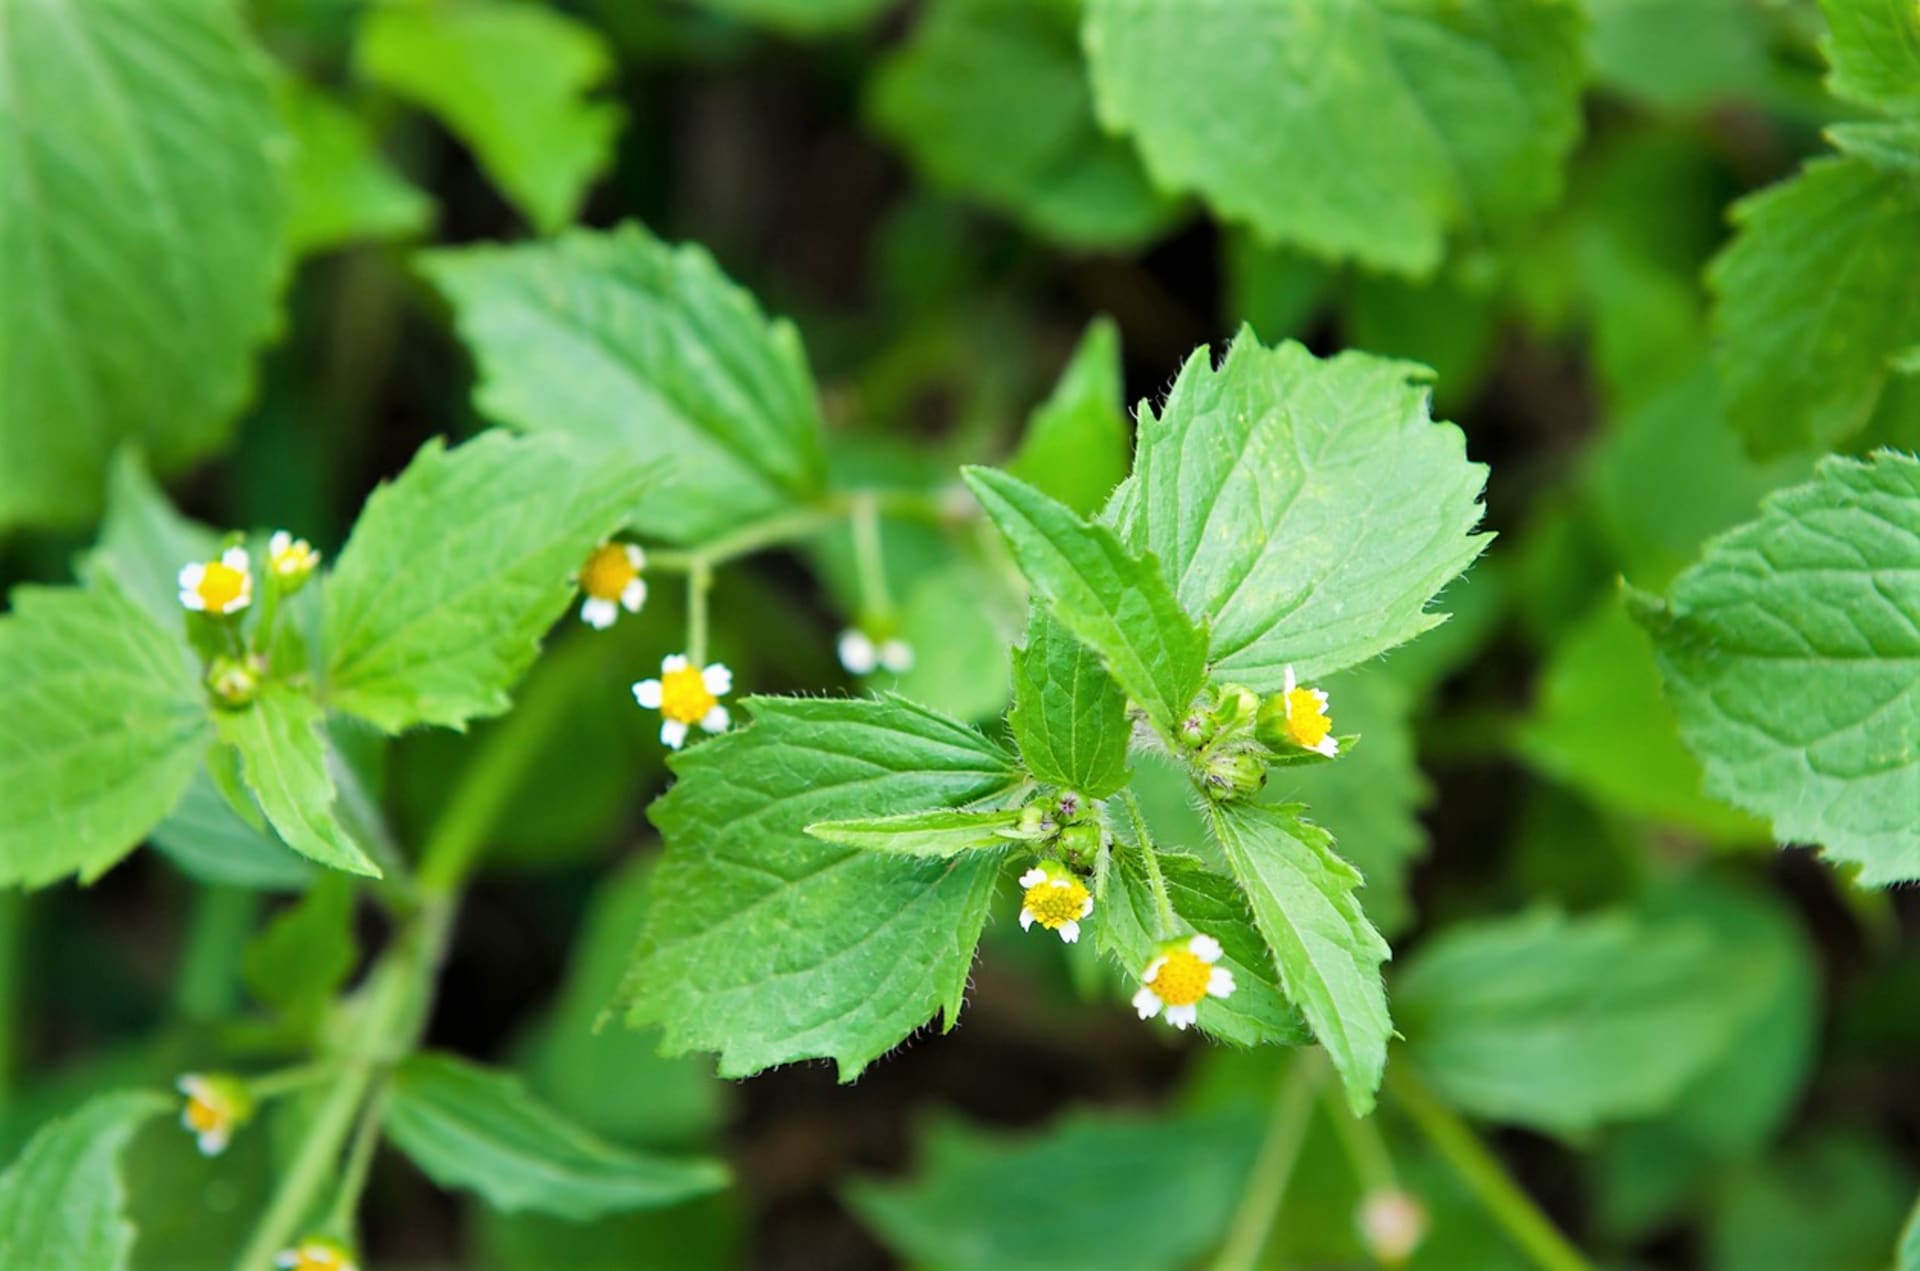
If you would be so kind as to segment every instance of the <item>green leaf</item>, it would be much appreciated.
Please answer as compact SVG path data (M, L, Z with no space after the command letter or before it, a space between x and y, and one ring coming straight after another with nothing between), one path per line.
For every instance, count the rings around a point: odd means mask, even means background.
M302 890L317 874L307 859L293 852L270 830L249 824L235 811L204 767L196 771L174 810L148 835L152 844L184 873L198 882L273 891Z
M244 35L234 6L193 0L111 3L41 0L0 11L0 102L0 261L6 262L0 293L0 531L14 524L79 524L97 510L106 462L122 440L135 440L163 471L176 469L222 445L251 386L251 357L276 320L275 299L284 273L282 193L276 154L283 143L262 58Z
M1920 1271L1920 1200L1916 1202L1903 1228L1898 1249L1896 1251L1896 1271Z
M1020 809L986 811L945 809L907 813L896 816L825 821L805 826L804 833L822 842L895 855L946 859L964 853L996 849L1003 852L1015 846L1004 833L1019 823Z
M1710 536L1753 516L1765 494L1811 475L1812 457L1799 453L1764 462L1751 459L1724 415L1711 366L1701 365L1683 379L1654 394L1613 421L1589 457L1588 475L1599 515L1623 572L1642 587L1664 586L1698 555L1700 545ZM1711 482L1694 479L1702 471L1716 474Z
M1408 0L1343 0L1310 8L1284 0L1220 0L1200 11L1185 0L1088 0L1084 36L1100 116L1110 129L1132 134L1154 179L1166 189L1197 192L1226 220L1249 224L1262 238L1405 273L1428 274L1439 262L1450 231L1482 235L1549 205L1559 193L1561 162L1578 134L1582 21L1577 6L1546 0Z
M358 715L391 733L421 723L460 728L473 718L505 712L509 690L538 652L540 638L575 596L571 575L593 548L621 527L649 481L639 458L588 453L560 438L517 438L490 431L451 451L430 441L400 476L371 495L325 587L325 645L330 664L326 697L332 707Z
M1726 1054L1753 1011L1752 999L1726 991L1738 965L1716 949L1714 928L1679 911L1657 920L1618 911L1573 920L1549 911L1455 925L1424 947L1396 983L1396 1003L1414 1060L1450 1102L1471 1114L1573 1137L1604 1123L1661 1114Z
M1920 182L1920 172L1889 171L1856 157L1813 160L1794 178L1740 201L1732 212L1738 235L1714 261L1707 278L1717 298L1714 319L1717 358L1728 416L1756 453L1774 455L1800 449L1826 449L1866 428L1880 408L1901 354L1920 341Z
M555 232L573 219L589 185L609 164L624 111L616 104L591 98L615 70L611 52L594 28L540 5L479 0L451 0L445 3L390 3L372 7L361 21L355 57L359 74L434 114L474 152L481 165L541 234Z
M293 162L288 182L290 198L287 234L293 252L303 255L321 252L358 241L412 237L431 226L435 210L432 199L397 173L380 154L374 134L361 119L326 93L289 76L282 84L282 111L293 139Z
M1101 132L1079 46L1077 0L937 0L926 6L910 39L883 63L872 84L869 101L876 127L903 149L933 185L972 196L1021 220L1033 230L1065 244L1086 247L1126 247L1166 227L1173 205L1154 190L1130 146Z
M1615 596L1608 596L1554 645L1534 695L1534 713L1519 729L1517 752L1531 766L1573 788L1605 808L1693 830L1721 843L1764 841L1766 826L1701 792L1702 768L1681 742L1671 709L1661 697L1660 676L1651 642Z
M620 1148L600 1140L536 1101L518 1078L443 1054L419 1053L397 1066L383 1128L394 1143L441 1187L471 1190L501 1211L531 1210L582 1220L609 1213L666 1206L719 1189L727 1184L727 1170L717 1162L700 1159L676 1159Z
M699 5L714 12L754 21L796 36L816 36L856 27L870 21L893 4L895 0L693 0Z
M550 243L427 253L423 270L455 305L460 330L483 370L477 405L489 417L524 431L560 431L612 448L673 481L634 512L634 526L651 537L697 543L810 498L822 488L824 467L819 408L803 348L791 323L768 320L751 297L724 276L707 251L696 246L669 247L634 223L606 233L572 232Z
M1254 918L1272 953L1284 992L1299 1008L1344 1081L1349 1103L1358 1116L1371 1110L1385 1064L1387 1039L1392 1034L1379 968L1392 954L1363 912L1355 892L1362 882L1358 873L1335 853L1329 836L1318 827L1298 819L1290 809L1237 805L1210 808L1214 836L1247 896Z
M342 874L321 875L301 899L280 913L248 943L242 954L242 973L249 990L258 1001L288 1011L316 1010L345 983L357 962L353 926L355 888Z
M111 459L107 480L106 513L96 544L85 560L80 573L88 580L104 577L170 632L179 633L182 617L177 576L186 563L213 559L218 552L219 536L211 529L180 515L155 483L137 453L125 447ZM183 658L193 656L179 637Z
M1666 110L1692 110L1734 98L1758 96L1768 90L1772 76L1768 15L1762 6L1747 0L1588 0L1587 8L1591 24L1588 45L1595 81L1619 93Z
M1831 67L1826 85L1835 97L1894 115L1920 115L1920 12L1903 0L1822 0L1820 7L1827 20L1827 33L1820 46Z
M1920 120L1904 120L1892 123L1872 122L1848 122L1829 125L1825 135L1841 153L1858 157L1880 170L1912 176L1920 174ZM1910 355L1900 355L1895 358L1897 368L1908 374L1915 372Z
M616 1141L652 1147L678 1147L709 1138L726 1121L729 1087L715 1079L704 1057L666 1057L658 1054L658 1037L650 1032L595 1027L618 988L635 940L651 904L650 883L655 863L651 856L634 860L599 887L579 929L566 975L549 1014L538 1024L525 1051L524 1067L533 1091L561 1113Z
M1132 732L1125 695L1094 653L1037 604L1031 610L1025 645L1013 655L1015 699L1009 723L1026 767L1038 781L1079 791L1091 799L1105 798L1125 785L1129 770L1128 748Z
M89 883L122 858L173 808L191 780L211 730L201 686L181 658L179 638L105 584L86 591L22 586L11 593L13 611L0 619L0 793L0 884L38 886L75 872Z
M1385 666L1368 666L1316 685L1329 693L1331 714L1341 733L1358 733L1360 741L1335 762L1273 769L1263 800L1307 804L1338 846L1340 855L1359 870L1366 883L1360 897L1365 914L1382 934L1391 937L1411 926L1413 916L1407 876L1413 861L1427 847L1427 836L1418 816L1431 791L1418 766L1411 718L1415 697Z
M127 1143L143 1123L167 1109L168 1100L152 1092L117 1092L97 1096L74 1112L41 1128L0 1179L0 1266L50 1271L115 1271L126 1266L136 1233L123 1213L126 1197L117 1162Z
M914 651L913 666L898 678L896 690L904 697L967 721L999 720L1006 712L1009 692L1008 648L1018 621L1018 610L1002 600L1011 589L1005 580L976 560L958 559L916 574L899 611L899 634ZM893 558L895 538L890 533L886 540L889 561Z
M1181 608L1155 560L1132 554L1106 526L1087 522L1067 508L1007 474L986 468L968 467L962 475L1008 543L1023 573L1062 625L1103 657L1114 679L1169 736L1205 683L1207 654L1206 632Z
M282 840L293 849L322 864L354 874L380 878L381 872L334 815L335 783L327 768L327 749L322 730L326 712L303 691L280 683L265 685L254 702L247 707L215 712L216 727L221 739L238 751L246 784Z
M1818 1266L1823 1271L1885 1271L1915 1182L1912 1169L1879 1138L1854 1129L1824 1128L1813 1137L1719 1182L1705 1226L1706 1246L1715 1267L1781 1271Z
M912 1182L857 1181L847 1191L854 1209L890 1247L911 1263L968 1271L1153 1271L1193 1264L1220 1242L1258 1147L1258 1123L1236 1114L1149 1120L1082 1113L1026 1139L995 1139L951 1123L938 1124L921 1149L921 1166Z
M1131 457L1131 437L1123 403L1123 386L1118 329L1111 319L1102 317L1091 323L1050 397L1031 413L1021 445L1005 466L1009 472L1084 516L1096 514L1126 475Z
M1219 1039L1241 1046L1269 1044L1298 1045L1312 1040L1299 1013L1281 990L1274 964L1241 891L1233 881L1207 870L1198 860L1163 851L1158 855L1170 902L1186 931L1213 936L1223 947L1222 962L1235 976L1235 990L1227 999L1203 998L1198 1007L1197 1026ZM1164 940L1186 932L1160 932L1157 906L1145 866L1137 850L1117 853L1109 874L1107 895L1090 918L1100 948L1116 960L1130 994Z
M1920 878L1920 745L1920 589L1920 459L1883 451L1867 462L1826 459L1811 482L1771 496L1758 518L1711 543L1703 559L1674 582L1668 611L1652 620L1659 664L1684 740L1705 767L1706 792L1771 820L1776 840L1820 844L1831 858L1859 864L1862 884L1879 885Z
M720 1075L744 1076L779 1063L833 1057L846 1081L941 1009L952 1027L1000 864L991 854L973 854L953 860L917 860L833 847L806 836L806 825L965 804L1010 790L1019 779L1009 754L971 728L905 701L756 698L748 701L754 723L678 754L671 764L679 780L649 813L668 843L654 880L653 901L619 1003L632 1026L662 1025L666 1051L717 1050Z
M1153 553L1177 581L1179 600L1189 613L1210 615L1214 674L1266 693L1280 690L1288 663L1302 679L1318 679L1406 641L1444 620L1425 608L1440 589L1473 561L1488 540L1475 533L1486 468L1466 461L1460 429L1429 421L1421 368L1354 352L1322 361L1291 341L1267 350L1244 328L1216 370L1204 348L1190 358L1157 415L1143 404L1135 472L1108 512L1134 550Z

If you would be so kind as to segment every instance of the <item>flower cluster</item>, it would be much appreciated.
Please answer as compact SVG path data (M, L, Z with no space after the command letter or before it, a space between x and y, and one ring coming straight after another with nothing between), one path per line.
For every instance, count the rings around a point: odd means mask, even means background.
M1339 748L1328 712L1329 696L1322 690L1300 686L1290 665L1285 668L1282 691L1264 699L1245 686L1227 684L1217 689L1210 700L1197 705L1181 722L1176 735L1179 749L1185 752L1202 789L1214 800L1229 801L1251 797L1265 785L1271 765L1337 757Z
M1236 990L1232 971L1217 965L1223 955L1222 945L1212 936L1198 934L1164 944L1140 975L1140 987L1131 1001L1142 1020L1161 1015L1174 1027L1184 1030L1196 1021L1199 1002L1209 996L1223 1000Z

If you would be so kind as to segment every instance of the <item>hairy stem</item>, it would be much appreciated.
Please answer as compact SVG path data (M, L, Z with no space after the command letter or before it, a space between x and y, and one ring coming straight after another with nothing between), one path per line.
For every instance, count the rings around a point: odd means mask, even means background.
M1213 1271L1249 1271L1256 1266L1277 1218L1307 1133L1316 1096L1327 1072L1323 1054L1318 1048L1303 1048L1279 1081L1262 1144Z
M1131 787L1122 792L1122 799L1129 812L1136 842L1148 875L1151 890L1155 900L1157 920L1160 926L1158 937L1166 940L1179 931L1179 919L1172 905L1144 814Z
M1365 1192L1376 1193L1398 1189L1398 1181L1389 1150L1374 1118L1355 1117L1344 1097L1334 1088L1326 1086L1324 1101L1355 1175Z
M893 606L884 564L878 501L869 493L855 497L852 512L852 528L862 607L866 613L880 617L891 617Z
M1527 1195L1464 1120L1429 1088L1401 1054L1388 1070L1385 1088L1488 1213L1541 1271L1592 1271L1592 1265Z
M709 597L713 582L711 565L704 561L698 561L687 571L687 607L688 633L686 643L686 655L695 668L705 668L707 655Z

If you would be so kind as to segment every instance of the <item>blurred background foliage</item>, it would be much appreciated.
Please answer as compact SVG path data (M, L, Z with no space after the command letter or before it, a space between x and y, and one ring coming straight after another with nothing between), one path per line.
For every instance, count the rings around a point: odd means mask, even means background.
M1769 491L1807 476L1812 452L1750 457L1714 373L1705 266L1729 239L1728 204L1791 173L1847 111L1822 90L1821 10L1803 0L1586 0L1582 127L1560 198L1538 214L1461 230L1422 279L1296 255L1153 187L1131 149L1096 126L1073 0L591 0L363 6L336 0L252 0L245 19L273 58L292 149L284 306L230 439L156 451L182 509L214 525L294 527L333 553L368 491L429 437L476 432L472 365L414 250L638 219L668 241L699 241L770 310L797 322L825 396L834 477L942 488L962 460L1011 460L1103 497L1127 438L1112 401L1154 397L1190 351L1250 323L1263 338L1399 355L1434 367L1436 405L1489 466L1490 554L1442 600L1453 620L1410 648L1328 685L1360 747L1349 762L1287 776L1369 878L1366 909L1395 943L1395 1018L1445 1098L1476 1118L1551 1215L1607 1265L1795 1269L1884 1266L1920 1177L1920 918L1911 893L1856 891L1803 850L1775 851L1762 824L1707 797L1663 700L1649 642L1617 602L1618 580L1657 589ZM699 1059L658 1059L647 1036L595 1031L645 903L646 803L666 782L658 746L623 686L680 641L676 596L661 587L643 616L601 636L565 624L518 696L566 714L566 737L517 788L453 947L430 1041L518 1068L547 1101L616 1142L724 1147L743 1179L730 1194L657 1213L583 1224L469 1208L383 1156L365 1212L373 1266L1150 1267L1182 1265L1225 1238L1293 1055L1234 1052L1139 1027L1092 989L1104 971L992 925L958 1031L909 1044L847 1088L818 1066L723 1085ZM305 1030L379 937L379 916L327 901L303 862L255 842L204 780L144 853L90 888L0 896L0 1156L48 1114L95 1090L245 1053L261 1029ZM919 659L898 689L970 720L997 718L1024 606L994 554L905 522L887 526L889 582ZM714 652L758 691L847 688L831 649L856 604L851 542L730 568L715 595ZM272 1134L205 1162L170 1125L139 1136L131 1166L142 1265L195 1267L224 1256L260 1202ZM1352 1219L1368 1154L1341 1110L1308 1108L1290 1192L1261 1258L1274 1265L1366 1265ZM1433 1230L1411 1266L1493 1268L1520 1260L1398 1111L1377 1118L1395 1173L1430 1209ZM471 742L439 731L397 741L337 736L406 838L439 808ZM87 498L0 536L0 582L63 579L93 534ZM1168 842L1199 841L1173 775L1149 811ZM1896 421L1842 441L1850 452L1902 436ZM300 983L253 967L295 959Z

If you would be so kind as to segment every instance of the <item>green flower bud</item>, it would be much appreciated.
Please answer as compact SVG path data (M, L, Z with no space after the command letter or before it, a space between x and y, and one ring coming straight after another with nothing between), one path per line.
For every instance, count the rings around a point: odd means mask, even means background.
M215 658L208 667L205 678L206 686L220 704L230 707L240 707L248 705L255 699L260 685L260 670L253 659L222 656Z
M1088 821L1066 826L1060 833L1058 846L1062 856L1069 864L1082 868L1090 867L1100 848L1103 836L1101 827Z
M1267 780L1267 764L1265 759L1254 753L1240 751L1219 754L1209 759L1206 765L1202 784L1208 795L1215 800L1224 802L1248 797L1260 790Z

